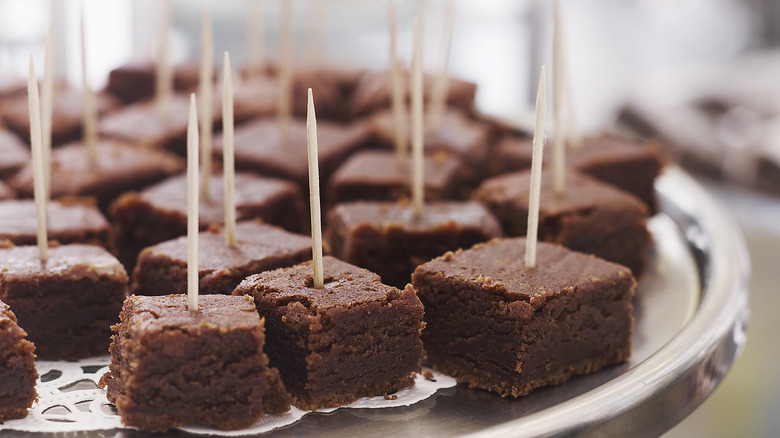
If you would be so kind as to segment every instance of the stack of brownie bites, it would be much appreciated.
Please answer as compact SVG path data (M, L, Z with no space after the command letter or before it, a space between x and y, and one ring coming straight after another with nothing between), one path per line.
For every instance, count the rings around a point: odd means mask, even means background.
M28 104L18 96L0 103L0 167L0 421L24 417L35 399L36 359L71 360L111 353L110 370L100 381L125 424L154 432L198 422L226 430L248 427L265 414L280 414L293 406L311 410L344 406L366 396L388 395L414 384L422 362L470 386L513 398L628 359L631 353L632 301L637 280L646 271L650 238L645 221L656 209L652 184L666 163L657 146L612 136L591 137L569 156L564 195L554 193L550 174L542 179L537 267L525 268L523 255L529 205L530 139L482 118L474 111L475 84L451 78L440 126L425 133L424 214L414 216L409 205L411 161L393 153L395 131L387 73L322 66L295 73L294 114L299 118L307 85L317 84L322 106L319 141L325 236L324 287L314 288L307 205L308 183L305 120L294 117L283 136L274 117L279 81L273 65L237 89L236 166L236 244L225 246L222 174L213 174L199 207L199 311L187 311L187 202L184 152L188 93L198 84L193 65L175 66L176 86L165 118L153 98L154 64L137 62L115 69L100 96L100 153L95 170L87 159L72 108L82 97L70 88L55 94L52 184L48 233L51 245L48 263L42 265L37 255L28 123L20 115ZM214 108L214 160L222 160L221 110ZM241 89L251 90L253 98L240 100Z

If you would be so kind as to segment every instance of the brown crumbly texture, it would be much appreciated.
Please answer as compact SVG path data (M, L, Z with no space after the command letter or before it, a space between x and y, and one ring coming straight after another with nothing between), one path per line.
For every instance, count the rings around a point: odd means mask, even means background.
M355 89L349 104L349 113L352 118L368 115L381 110L390 108L391 101L390 90L390 71L378 71L364 74L360 79ZM467 112L473 111L477 84L455 78L449 78L447 104L461 109ZM426 102L429 101L433 88L433 82L438 78L428 75L425 79L424 90ZM409 74L404 73L404 82L410 85ZM405 99L409 102L409 94L406 90Z
M78 140L83 136L83 95L80 89L58 86L55 90L52 114L52 145L56 146ZM26 93L2 104L8 109L4 112L3 119L7 127L26 142L29 142L30 134L30 124L28 98ZM96 107L99 115L101 116L119 107L120 102L108 93L98 91L95 95Z
M488 125L471 119L462 111L452 108L448 108L443 115L439 129L433 132L426 132L424 140L425 152L429 154L443 151L454 154L462 159L465 165L462 171L468 180L474 182L482 175L488 154L491 130ZM395 148L395 137L394 118L391 111L384 111L369 118L372 131L371 146L389 149ZM408 130L411 139L411 129Z
M186 138L189 110L190 94L174 94L167 104L168 112L154 99L143 100L129 105L102 118L100 122L100 133L102 137L118 139L144 147L155 148L162 148L186 156ZM221 124L221 105L214 105L214 130L220 129Z
M306 141L306 121L301 119L294 119L290 122L288 144L281 144L279 126L277 119L260 119L237 128L235 132L235 161L237 170L255 171L261 174L287 179L297 183L303 193L308 193L308 159ZM321 185L325 187L330 176L350 154L364 146L369 137L369 127L363 122L346 125L323 121L317 124L319 167ZM221 135L214 138L214 153L219 160L222 156L222 139Z
M17 318L6 303L0 302L0 423L10 420L23 418L28 415L28 411L37 397L35 387L38 375L35 365L35 345L26 339L27 333L17 325Z
M668 160L657 142L653 141L638 142L604 134L596 137L586 137L579 149L568 148L566 158L567 166L602 181L615 186L634 195L647 204L651 212L657 211L654 184L655 179L659 176ZM505 139L497 145L488 165L488 175L496 175L530 168L532 149L532 139L528 138ZM552 141L548 141L544 151L544 167L551 167L553 155Z
M92 160L85 145L80 142L68 144L52 151L52 198L59 198L65 196L95 196L101 206L107 206L110 202L123 193L130 190L139 190L182 171L185 166L184 160L169 152L153 150L110 139L100 139L96 145L96 161ZM9 181L22 197L32 197L34 192L32 164L28 163Z
M108 400L115 405L124 425L154 432L166 432L169 428L198 423L226 430L240 429L250 426L266 413L279 414L288 411L291 401L283 386L277 370L268 366L268 359L263 350L265 340L263 322L258 316L251 298L226 295L206 295L199 297L199 310L193 313L187 309L187 295L174 295L147 297L132 295L124 302L120 317L122 322L111 327L115 333L111 346L112 359L109 370L100 380L100 386L106 389Z
M278 367L287 388L296 399L296 406L306 410L341 406L366 396L379 396L413 385L415 374L421 371L419 363L423 351L419 333L423 327L423 307L410 286L402 291L382 283L377 275L329 256L323 258L325 288L314 290L311 262L250 276L239 285L233 294L254 296L258 312L266 319L267 352L273 365Z
M357 202L337 205L329 213L325 235L334 256L379 274L385 283L401 287L409 282L413 271L417 266L449 251L468 247L503 235L500 224L488 210L477 202L442 202L425 204L422 216L416 219L412 206L397 203Z
M562 383L574 375L591 373L607 365L625 361L630 357L633 321L631 300L636 283L628 268L542 241L538 244L536 268L525 268L525 238L496 239L468 250L447 254L419 267L413 275L413 285L424 305L426 327L422 335L427 355L436 368L474 387L496 392L505 397L518 397L540 387Z
M215 227L199 234L199 289L201 294L230 294L243 279L255 273L290 266L311 259L312 255L311 247L312 243L310 236L291 233L280 228L255 221L239 222L236 227L236 246L227 248L224 230ZM188 252L187 237L183 236L176 239L161 243L143 250L139 256L133 277L132 293L139 295L161 295L169 293L187 293L187 266Z
M42 267L37 246L22 246L0 250L0 299L10 306L29 335L29 339L36 345L37 353L40 358L50 360L71 360L103 354L107 351L110 335L110 327L115 321L126 295L128 278L124 269L114 256L101 247L89 245L73 244L49 248L49 260Z
M410 156L400 167L396 154L390 151L366 150L354 154L342 165L330 179L328 191L328 204L334 204L361 200L370 201L396 201L411 197L411 175L412 165ZM455 199L467 193L468 187L462 176L462 163L460 159L442 150L439 154L426 156L423 162L424 186L424 198L429 201L435 201L447 199Z
M566 189L563 195L555 194L553 186L553 172L547 172L542 175L538 238L542 240L561 244L573 250L588 253L628 267L639 278L647 263L646 253L650 243L650 236L646 226L647 208L640 200L628 193L589 177L570 170L566 176ZM480 201L496 215L508 236L524 236L527 231L528 203L530 180L530 171L502 175L486 180L474 194L474 199Z
M133 61L112 70L109 74L106 90L113 94L126 103L131 103L154 96L156 85L156 67L153 61ZM191 90L199 85L199 62L190 62L173 66L174 90L183 91Z
M48 215L49 219L47 226L49 240L64 244L77 243L99 245L112 252L113 248L111 227L106 219L95 205L93 200L81 198L65 198L48 203ZM9 200L0 202L0 240L7 240L16 245L37 245L37 215L35 201L31 199L23 200Z
M12 175L16 172L23 166L31 161L30 149L21 139L11 132L1 127L0 128L0 178L6 178Z
M111 217L114 224L117 246L120 252L120 260L128 267L133 266L139 253L142 249L186 234L187 195L186 175L182 174L168 179L140 192L128 192L111 205ZM278 179L261 177L254 174L238 172L235 176L235 200L237 221L258 218L265 222L281 226L292 231L302 231L306 226L306 216L304 202L297 186L290 182ZM213 174L209 180L209 200L201 196L199 209L200 229L204 230L213 224L222 224L224 220L223 194L224 187L222 174Z

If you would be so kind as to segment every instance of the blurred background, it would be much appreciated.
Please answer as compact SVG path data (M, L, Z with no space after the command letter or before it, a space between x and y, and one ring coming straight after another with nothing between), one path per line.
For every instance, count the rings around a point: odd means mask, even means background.
M723 383L705 403L666 437L776 437L780 426L780 375L773 366L780 360L775 334L780 333L776 270L780 254L780 99L780 1L764 0L561 0L561 20L565 41L575 119L582 131L616 130L660 138L671 155L698 178L706 188L730 210L742 226L752 257L751 320L746 347ZM478 83L477 106L482 113L498 116L520 126L526 126L541 64L551 64L552 2L541 0L457 1L450 65L451 74ZM385 0L294 0L295 51L299 59L315 45L319 58L333 65L385 69L390 55ZM79 28L81 2L58 0L0 0L0 74L26 76L28 54L33 53L37 65L43 65L43 39L51 22L54 29L56 71L78 87L81 83ZM96 88L104 85L109 71L129 60L151 57L159 0L85 0L85 7L89 81ZM246 57L245 0L178 0L172 2L171 51L174 63L198 57L202 13L207 10L213 12L216 60L225 49L238 64ZM409 60L412 17L423 16L425 68L434 73L442 62L445 0L398 0L401 54ZM280 7L279 0L259 0L263 17L258 23L265 37L264 51L269 59L277 57Z

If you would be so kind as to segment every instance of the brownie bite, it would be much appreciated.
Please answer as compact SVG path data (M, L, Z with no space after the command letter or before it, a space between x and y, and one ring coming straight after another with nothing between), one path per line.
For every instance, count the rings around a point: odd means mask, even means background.
M411 197L411 159L407 158L404 164L399 167L396 153L388 151L366 150L353 154L331 177L328 190L328 203L333 204L361 200L384 201L394 201ZM462 161L453 155L443 151L439 153L425 157L423 162L424 188L424 198L433 201L458 198L468 193L468 187L462 176Z
M258 311L266 322L267 352L273 365L278 367L287 388L296 399L295 405L303 409L317 409L345 405L365 396L380 396L413 385L415 374L421 371L419 363L423 351L419 333L423 327L423 307L411 287L400 290L382 283L378 275L326 255L323 259L324 271L324 288L314 289L311 262L250 276L237 287L233 294L253 296Z
M135 60L116 68L109 72L106 90L126 103L131 103L154 96L156 87L156 64L150 60L146 61ZM199 82L200 66L198 62L188 62L190 63L179 64L173 67L173 73L174 89L180 91L188 91L198 86Z
M14 419L18 419L26 417L30 408L37 397L35 387L38 376L35 364L35 345L26 339L27 333L17 325L17 318L6 303L0 301L0 423Z
M410 281L412 273L417 266L449 251L468 247L503 235L500 224L488 210L477 202L463 202L443 201L426 204L421 217L415 217L412 206L404 203L359 202L339 204L329 212L325 235L334 256L367 269L380 275L383 282L401 288Z
M48 239L63 244L78 243L102 246L110 251L114 250L111 227L107 220L95 205L93 199L75 198L66 198L48 203L48 214L50 219L47 223ZM9 200L0 202L0 240L5 240L17 245L35 245L37 241L37 217L35 201L31 199Z
M90 245L73 244L49 247L49 258L45 265L41 263L38 246L20 246L0 250L0 299L9 305L35 345L39 357L48 360L71 360L103 354L107 351L110 339L110 326L115 322L126 294L128 278L124 268L115 257L101 247Z
M311 237L292 233L274 226L255 221L239 222L236 227L236 244L232 248L227 246L224 230L219 227L213 227L199 234L198 266L199 270L199 289L201 294L230 294L242 280L250 275L264 271L290 266L312 258ZM187 292L187 260L188 252L187 237L183 236L145 249L140 254L133 275L132 293L139 295L158 295Z
M181 94L173 94L167 105L168 109L166 113L154 98L137 102L102 118L100 122L100 133L102 137L118 139L140 146L155 148L161 148L184 155L186 150L186 136L188 121L189 95ZM221 124L221 105L214 104L214 130L219 129Z
M83 95L82 90L59 86L55 91L52 112L52 145L56 146L80 139L83 135ZM28 97L24 94L2 104L7 108L3 117L6 126L23 140L29 144L30 132L30 122ZM108 93L98 92L95 96L95 103L98 114L103 115L119 107L120 102Z
M633 321L631 300L636 283L628 268L552 244L540 242L537 247L536 268L525 268L525 238L497 239L457 253L448 253L417 268L413 276L413 286L425 307L425 329L422 335L425 350L434 367L473 387L495 392L503 396L519 397L539 387L562 383L574 375L594 372L607 365L625 361L630 357Z
M643 272L647 262L647 249L650 243L650 236L646 226L648 210L644 203L632 195L588 176L569 170L566 175L566 189L562 195L556 194L553 187L553 172L546 172L542 174L538 236L540 240L558 243L576 251L592 254L610 261L629 267L637 278ZM486 180L474 194L474 199L480 201L496 215L508 236L524 236L527 231L528 205L531 171L523 171L499 176Z
M86 146L80 142L72 143L53 150L51 157L52 199L67 196L91 196L96 198L100 206L105 209L113 200L123 193L130 190L139 190L184 170L184 162L180 157L168 152L139 147L120 141L109 139L100 139L96 145L96 157L94 162L90 157ZM32 162L28 162L9 182L21 197L32 197L34 191Z
M4 179L12 175L31 160L30 149L21 139L11 132L1 127L0 128L0 179Z
M658 143L654 141L640 142L604 134L599 136L585 138L581 147L575 149L569 148L566 153L566 163L568 167L610 184L634 195L644 202L652 213L656 211L656 204L654 181L660 175L667 160ZM530 169L532 150L532 138L508 138L498 143L488 166L488 175L496 175L521 170ZM551 167L553 148L545 148L545 167Z
M139 192L130 192L123 195L113 203L110 210L121 261L129 268L134 265L138 255L143 248L181 236L186 235L187 213L187 196L186 175L182 174L170 178ZM305 229L307 221L304 202L297 186L291 182L273 178L261 177L251 173L240 173L235 174L235 191L236 217L238 221L257 218L267 223L278 225L295 232ZM199 215L200 229L204 230L213 224L222 224L224 220L224 187L222 175L214 173L209 180L209 198L200 197Z
M279 91L278 84L275 80L265 77L243 80L234 84L233 102L234 122L238 124L260 117L267 117L276 115L279 96ZM222 102L222 86L220 83L215 90L215 102Z
M306 143L306 120L294 119L290 122L288 142L282 145L277 119L263 119L243 125L235 130L235 163L237 169L255 171L261 174L287 179L298 184L303 193L308 193L308 159ZM351 153L364 146L369 137L369 127L362 122L345 125L324 121L317 124L318 135L319 168L321 180L325 185L330 176ZM222 136L217 136L214 142L214 152L217 159L222 159Z
M277 414L289 411L290 399L282 384L277 370L268 366L268 359L263 350L265 340L263 320L259 318L251 298L226 295L207 295L199 297L199 310L194 312L188 310L186 294L148 297L132 295L125 301L120 314L121 322L112 327L115 333L111 346L111 360L109 371L100 379L100 386L105 388L108 400L115 405L123 424L152 432L164 432L171 428L197 423L227 430L244 428L253 424L266 413Z

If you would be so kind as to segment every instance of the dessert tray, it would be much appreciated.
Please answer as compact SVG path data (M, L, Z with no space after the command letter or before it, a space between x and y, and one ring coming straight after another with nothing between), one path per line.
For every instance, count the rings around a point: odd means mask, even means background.
M655 242L651 255L652 265L639 284L634 302L635 323L632 359L625 364L609 367L591 375L578 377L558 386L541 389L518 399L503 399L495 394L454 384L451 378L438 374L418 379L424 392L415 395L399 393L396 400L365 399L348 408L301 414L285 426L263 434L272 437L318 436L323 437L452 436L503 437L559 436L658 436L671 428L693 411L714 389L723 378L744 345L748 314L749 263L746 249L738 228L699 185L678 168L670 167L656 183L661 211L648 222ZM97 381L108 358L96 358L89 363L39 363L39 372L53 383L64 376L46 373L59 367L71 376L71 382ZM93 393L90 402L74 403L71 410L82 411L94 410L110 420L113 413L104 403L102 391L88 384L82 391ZM153 435L130 429L95 430L94 426L83 432L60 433L58 437L145 437ZM186 430L171 430L167 436L227 435L219 431L193 427ZM12 427L10 422L0 426L0 435L11 437L39 436L22 430L35 430L30 428ZM70 422L59 430L78 431L78 425ZM243 431L231 435L256 435L256 431ZM22 421L45 421L36 416Z

